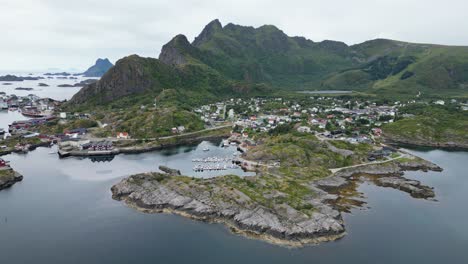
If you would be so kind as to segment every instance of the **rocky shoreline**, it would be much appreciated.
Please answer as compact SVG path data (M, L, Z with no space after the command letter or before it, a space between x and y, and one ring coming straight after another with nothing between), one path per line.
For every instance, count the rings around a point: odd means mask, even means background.
M72 156L80 157L103 156L125 154L137 154L155 151L158 150L185 145L199 143L203 141L218 140L226 137L226 135L217 135L215 136L203 136L191 138L186 138L180 139L176 142L170 143L163 143L156 145L146 145L126 147L115 148L114 150L107 151L93 152L89 151L75 150L67 151L59 149L58 153L60 157L64 158Z
M339 190L358 178L364 178L379 186L397 189L408 193L414 198L432 199L435 195L433 189L423 185L418 181L406 179L402 176L404 171L411 170L428 170L439 171L443 169L432 163L413 156L400 161L394 160L387 163L366 165L343 169L332 174L328 177L311 183L308 187L315 192L313 196L307 198L307 202L313 209L309 214L305 214L301 211L281 202L267 206L257 201L252 200L239 189L226 185L230 176L225 176L208 179L194 179L182 176L171 169L165 168L160 169L163 173L155 172L134 175L124 179L111 188L113 199L125 201L129 206L148 213L172 213L206 222L223 223L235 233L276 244L296 247L339 239L345 235L345 227L341 212L334 202L340 199L340 193L329 190ZM258 176L252 176L251 182L262 181ZM281 201L281 194L271 193L272 197L277 196Z
M12 186L16 183L23 180L23 176L9 167L5 167L0 169L0 190L8 188Z
M174 213L194 219L209 222L222 223L228 226L233 232L245 235L249 237L262 239L271 243L290 246L301 246L307 244L334 240L343 236L345 231L341 214L330 206L326 205L323 201L330 198L326 195L322 195L309 201L317 206L316 210L308 217L301 214L292 208L284 204L278 205L272 208L268 208L252 201L236 191L231 192L238 198L218 200L216 196L219 191L230 192L221 188L211 191L200 191L205 188L201 184L190 188L171 178L168 173L147 173L130 176L111 188L114 199L124 201L129 205L142 211L152 213ZM222 177L206 180L214 182L219 181Z
M408 140L410 139L404 139L396 137L391 137L387 135L387 136L384 137L385 142L390 145L400 146L417 147L423 147L438 148L448 150L468 150L468 142L433 142L429 140L425 141L414 139Z
M415 198L430 199L436 197L432 187L422 185L420 181L408 179L403 177L405 171L415 171L420 170L425 172L430 171L434 171L441 172L442 168L428 161L413 156L409 156L412 157L399 160L390 161L386 163L365 165L341 170L333 174L331 177L317 181L315 185L319 188L326 190L335 190L344 187L349 184L349 181L357 178L362 181L369 181L378 186L391 188L403 191Z
M48 147L50 146L50 142L41 142L43 143L35 144L30 145L27 151L32 151L39 147ZM8 149L6 150L1 150L0 152L0 156L9 155L7 154L16 153L21 153L25 152L23 150L15 149Z

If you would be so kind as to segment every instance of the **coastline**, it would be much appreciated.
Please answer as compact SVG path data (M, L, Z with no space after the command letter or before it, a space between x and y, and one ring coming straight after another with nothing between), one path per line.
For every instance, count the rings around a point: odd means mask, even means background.
M288 213L284 214L285 204L275 204L268 208L260 204L244 203L227 199L211 193L226 192L227 188L216 190L217 182L225 181L216 178L205 180L192 180L188 177L157 173L149 173L134 175L124 179L111 188L113 199L123 201L129 206L143 212L150 213L170 213L179 215L192 219L212 223L221 223L228 227L233 233L260 240L273 244L291 247L296 247L336 240L346 235L345 224L340 213L345 212L336 203L343 197L339 192L357 180L370 182L378 186L396 189L407 193L415 198L434 200L435 194L431 187L423 185L418 181L403 178L404 171L412 170L433 171L442 171L440 167L428 161L413 156L410 160L392 161L383 164L372 164L349 168L338 171L323 179L311 182L309 187L314 190L316 196L308 201L314 206L313 213L308 217L299 217L297 212L286 206ZM206 189L203 184L209 184L210 188ZM214 191L206 192L214 186ZM251 176L252 180L256 180L256 176Z
M468 151L468 143L443 142L433 143L429 141L424 141L405 139L399 139L391 137L385 136L384 137L384 141L385 143L393 146L402 147L418 147L435 149L442 149L450 151Z
M146 208L139 203L127 197L120 197L118 198L113 196L114 199L120 201L124 201L127 206L141 212L151 214L157 214L161 213L168 214L172 214L194 220L212 224L223 224L231 233L239 235L249 239L254 239L264 241L271 244L294 248L334 241L342 238L346 235L345 231L334 234L325 233L319 236L304 238L293 238L287 239L270 234L264 233L262 231L242 228L231 218L226 218L215 215L205 216L201 216L184 211L179 210L176 208L170 208L154 209Z
M12 187L15 184L23 180L23 175L15 171L10 167L3 167L5 168L0 168L0 191L4 189Z
M29 146L28 151L32 151L39 147L46 147L50 146L51 142L41 142L43 143L36 144ZM2 156L14 153L21 153L25 151L19 150L14 149L12 150L0 151L0 156Z
M228 136L224 134L223 135L209 136L203 136L192 138L183 138L174 143L170 143L154 145L146 144L147 145L116 148L116 149L109 151L104 151L100 152L94 151L93 152L87 151L74 150L70 151L63 151L59 149L58 153L61 158L76 156L74 157L81 157L104 156L110 155L129 154L137 154L155 151L160 150L167 148L175 147L183 145L200 143L201 141L219 140Z

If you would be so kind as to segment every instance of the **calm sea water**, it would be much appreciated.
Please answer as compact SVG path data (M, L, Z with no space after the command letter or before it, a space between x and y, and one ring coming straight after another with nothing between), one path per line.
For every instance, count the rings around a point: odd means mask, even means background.
M206 142L200 146L176 148L172 150L135 155L121 155L106 163L93 162L88 159L59 159L46 148L40 148L26 155L11 154L5 157L20 172L25 176L24 181L7 190L0 191L0 255L3 263L344 263L465 263L468 258L468 236L466 203L468 199L468 178L464 164L468 161L468 152L425 151L413 151L417 154L441 165L444 169L443 173L410 172L406 175L435 187L438 201L417 200L404 193L395 190L364 184L359 188L367 197L370 209L358 209L344 216L349 234L339 241L296 249L285 248L231 234L223 225L203 223L168 214L146 214L138 212L111 198L110 187L128 174L152 170L162 164L180 168L187 171L188 158L207 154L199 149L208 146ZM213 152L217 146L211 145Z
M87 79L97 79L80 76L67 76L70 77L75 77L78 79L58 79L57 76L51 76L54 78L49 80L48 76L42 75L45 73L32 73L32 77L44 77L45 79L36 80L32 81L12 82L6 82L0 81L0 92L4 92L8 94L14 94L20 96L25 96L30 94L34 94L40 97L48 97L57 100L62 100L69 99L76 93L82 88L80 87L58 87L58 85L65 84L74 84ZM19 76L29 76L29 73L22 73L0 72L0 77L9 74ZM19 87L26 88L34 88L30 91L24 90L14 90ZM49 87L43 87L39 86L39 83L46 83ZM11 83L11 85L4 85L4 83Z

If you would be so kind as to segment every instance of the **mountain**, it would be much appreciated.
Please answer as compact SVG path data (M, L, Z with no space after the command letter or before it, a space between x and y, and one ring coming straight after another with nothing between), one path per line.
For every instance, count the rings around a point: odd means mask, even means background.
M428 95L452 96L461 95L466 96L468 91L468 47L409 43L391 40L378 39L351 46L353 50L365 56L366 62L357 67L345 70L332 75L322 81L321 88L330 89L362 90L370 93L390 95L413 95L419 92Z
M105 59L100 59L100 58L95 62L96 63L83 73L83 75L86 77L100 77L104 75L113 65L107 58Z
M169 89L173 91L168 94L178 94L171 99L193 103L226 96L239 95L270 94L275 91L328 89L341 90L356 90L371 94L395 96L413 96L421 91L426 95L468 95L468 47L461 47L410 43L385 39L377 39L350 46L342 42L328 40L317 42L301 37L290 37L274 26L267 25L256 28L229 24L223 26L219 20L214 20L207 25L191 44L184 35L177 35L163 47L158 59L141 57L134 55L121 59L95 84L85 87L71 99L71 104L89 104L130 103L153 99L163 91Z

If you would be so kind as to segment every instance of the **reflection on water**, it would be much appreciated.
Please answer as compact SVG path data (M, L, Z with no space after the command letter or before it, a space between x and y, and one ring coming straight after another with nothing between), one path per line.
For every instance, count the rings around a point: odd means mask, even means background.
M89 159L93 162L108 162L112 161L115 157L115 155L110 155L108 156L97 156L89 157Z

